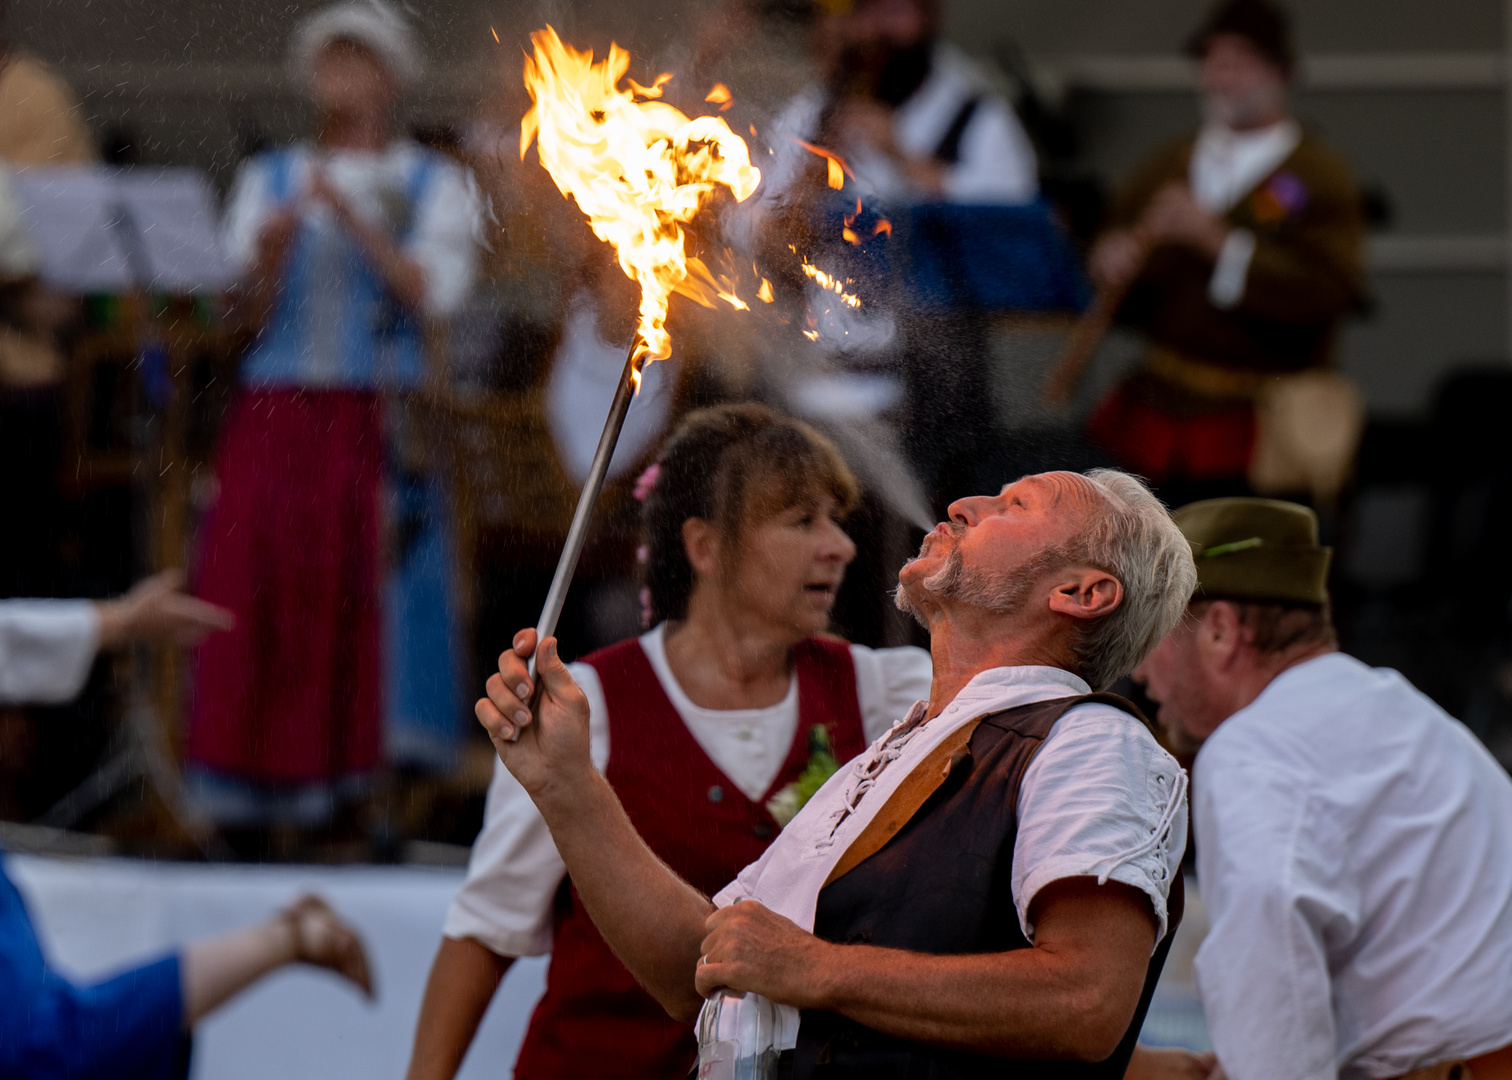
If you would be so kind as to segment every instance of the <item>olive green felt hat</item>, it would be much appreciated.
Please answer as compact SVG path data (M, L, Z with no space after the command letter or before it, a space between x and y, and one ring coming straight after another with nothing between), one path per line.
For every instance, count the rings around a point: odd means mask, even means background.
M1172 516L1192 546L1200 584L1193 599L1228 599L1315 604L1325 604L1328 599L1326 581L1332 549L1319 546L1317 517L1311 509L1294 503L1269 499L1234 497L1201 501L1181 508Z

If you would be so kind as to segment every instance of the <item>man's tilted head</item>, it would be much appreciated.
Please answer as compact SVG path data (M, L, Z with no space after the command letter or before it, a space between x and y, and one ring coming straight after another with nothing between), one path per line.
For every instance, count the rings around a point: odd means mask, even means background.
M1163 506L1138 479L1116 470L1094 470L1087 473L1054 472L1025 476L996 494L959 500L950 507L950 518L926 537L918 555L900 571L897 604L932 629L941 618L996 621L1000 632L1029 640L1024 663L1056 662L1081 675L1094 689L1103 689L1134 668L1179 619L1197 582L1190 547Z
M1142 663L1135 675L1158 706L1158 718L1176 744L1200 745L1227 717L1249 704L1278 673L1295 664L1337 648L1326 585L1331 549L1320 545L1315 512L1293 503L1257 498L1222 498L1191 504L1176 512L1175 520L1195 551L1199 582L1187 616Z

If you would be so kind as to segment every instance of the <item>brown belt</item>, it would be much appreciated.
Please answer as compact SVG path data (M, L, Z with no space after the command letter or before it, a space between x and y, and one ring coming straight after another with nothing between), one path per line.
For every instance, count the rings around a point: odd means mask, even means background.
M1444 1062L1405 1074L1395 1080L1512 1080L1512 1043L1500 1049L1472 1058Z
M1157 377L1200 396L1221 401L1253 401L1266 380L1276 377L1274 373L1237 369L1216 364L1160 346L1152 346L1147 353L1146 368Z

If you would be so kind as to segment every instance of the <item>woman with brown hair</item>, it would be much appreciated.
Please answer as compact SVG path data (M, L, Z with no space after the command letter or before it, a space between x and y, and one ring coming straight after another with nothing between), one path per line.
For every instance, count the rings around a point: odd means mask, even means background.
M930 688L930 658L919 648L872 650L823 636L854 545L840 524L857 499L857 483L833 446L806 425L750 404L705 409L686 417L641 483L650 631L591 655L569 668L589 698L594 759L657 854L694 886L713 892L758 855L829 772L883 732ZM514 1074L518 1078L686 1078L697 1054L692 1028L669 1018L614 957L579 904L543 821L519 784L499 766L467 878L449 914L419 1020L409 1080L451 1080L500 981L515 957L552 953L545 996L534 1012Z

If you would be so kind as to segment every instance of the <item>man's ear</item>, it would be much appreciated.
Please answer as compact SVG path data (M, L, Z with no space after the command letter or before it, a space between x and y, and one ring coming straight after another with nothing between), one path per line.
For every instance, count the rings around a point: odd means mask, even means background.
M682 537L687 558L696 575L708 578L717 578L720 566L720 538L718 532L710 522L699 518L687 518L682 525Z
M1052 589L1049 600L1050 610L1079 619L1095 619L1111 613L1121 604L1123 597L1123 586L1116 578L1104 571L1092 568L1077 568L1062 578Z
M1201 651L1218 670L1227 670L1233 663L1245 642L1245 628L1238 611L1231 603L1221 600L1217 600L1210 604L1198 628L1198 644Z

